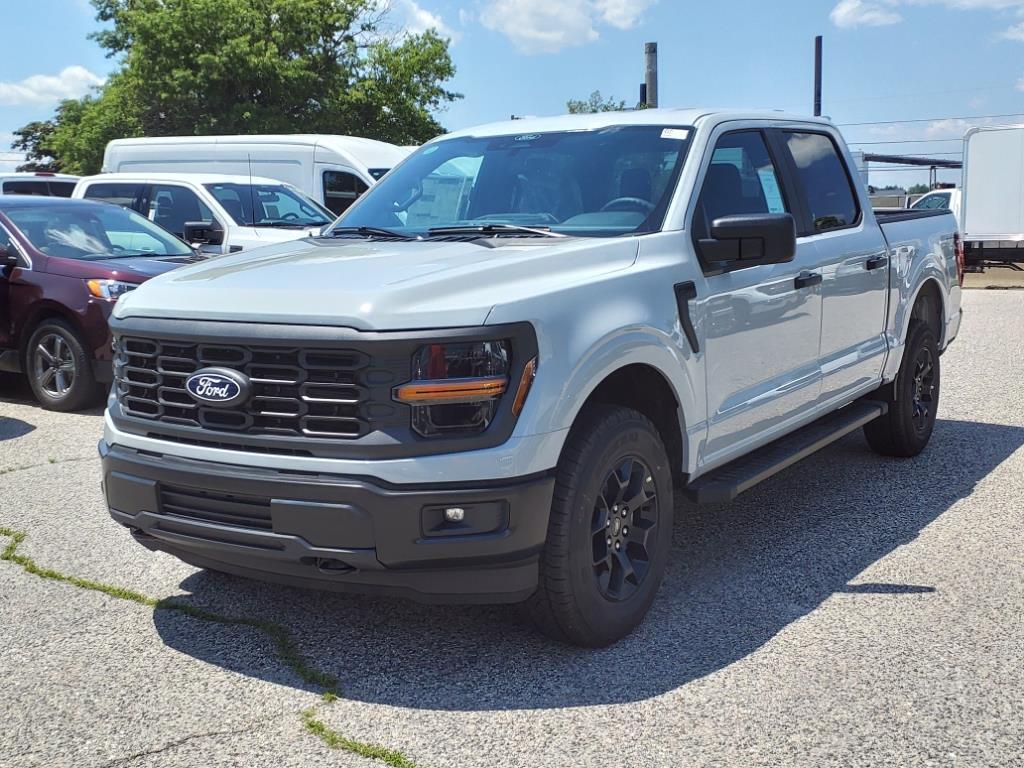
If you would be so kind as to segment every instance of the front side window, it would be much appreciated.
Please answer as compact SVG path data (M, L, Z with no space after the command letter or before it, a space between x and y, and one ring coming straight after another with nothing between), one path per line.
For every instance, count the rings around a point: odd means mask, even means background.
M368 189L368 185L352 173L340 171L323 171L324 203L335 215L340 215L363 193Z
M98 183L87 186L84 195L86 199L98 200L130 208L134 207L141 196L144 185L136 183Z
M270 184L217 183L204 185L236 223L245 226L291 228L301 228L321 226L329 223L334 217L331 212L298 190L284 185Z
M439 141L422 147L366 193L338 222L339 227L380 227L415 236L427 235L431 229L475 228L489 225L548 228L553 232L581 236L610 237L659 230L690 142L691 129L660 126L616 126L597 130L565 131L489 137L459 137Z
M779 176L761 131L742 131L723 135L717 142L701 188L693 223L694 236L698 239L708 238L712 222L721 217L743 214L785 213L789 211L779 183Z
M7 217L36 249L49 256L82 260L89 260L144 256L187 256L193 253L185 244L137 213L115 206L74 206L63 204L53 207L36 205L22 208L11 207L6 210Z
M796 167L798 180L802 187L811 220L812 234L854 225L859 217L859 210L845 165L832 139L828 135L813 133L785 132L785 142Z
M209 207L202 202L196 193L187 188L173 185L154 185L150 193L149 216L151 220L176 236L184 238L184 223L199 222L212 222L214 217Z
M937 210L949 208L951 195L947 193L926 195L912 205L912 209L919 210Z
M49 181L48 184L50 195L55 197L70 198L72 197L76 184L75 182L53 181Z

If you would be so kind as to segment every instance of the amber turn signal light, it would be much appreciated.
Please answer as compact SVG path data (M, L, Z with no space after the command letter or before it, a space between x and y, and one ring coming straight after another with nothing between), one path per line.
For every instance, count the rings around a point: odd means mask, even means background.
M514 416L518 416L524 405L536 374L537 364L537 360L535 356L525 365L513 403L512 412Z
M461 379L447 379L432 381L413 381L395 388L394 397L400 402L416 405L425 405L473 402L499 397L506 391L508 383L507 378L498 376Z

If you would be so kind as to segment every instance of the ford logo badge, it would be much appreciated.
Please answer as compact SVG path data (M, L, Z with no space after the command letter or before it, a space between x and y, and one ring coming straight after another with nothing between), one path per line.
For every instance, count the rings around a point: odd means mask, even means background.
M230 369L220 368L206 368L193 373L185 382L186 389L192 398L199 402L215 406L225 407L237 404L248 398L250 385L248 379L244 374Z

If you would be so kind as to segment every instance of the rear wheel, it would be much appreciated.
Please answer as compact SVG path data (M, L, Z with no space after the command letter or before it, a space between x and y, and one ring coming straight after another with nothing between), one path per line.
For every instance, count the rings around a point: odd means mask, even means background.
M92 372L91 361L79 336L68 324L61 320L51 319L40 324L30 338L26 354L26 371L30 385L36 398L43 408L59 411L72 411L85 408L96 403L100 397L100 391Z
M651 605L663 577L671 542L673 509L671 473L667 453L655 427L643 414L622 407L597 405L585 407L572 431L559 464L547 540L541 557L539 587L526 606L537 626L549 636L579 645L597 647L610 644L630 633L642 620Z
M925 322L914 320L910 326L903 360L896 380L892 385L888 414L868 423L864 428L867 441L873 450L884 455L903 457L917 456L929 442L934 426L939 399L940 383L940 361L937 342L934 333Z

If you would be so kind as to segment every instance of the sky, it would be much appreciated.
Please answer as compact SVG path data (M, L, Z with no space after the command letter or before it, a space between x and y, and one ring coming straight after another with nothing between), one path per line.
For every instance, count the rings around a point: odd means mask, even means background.
M415 31L433 27L449 37L457 74L449 87L465 96L437 116L448 130L520 115L563 114L566 100L585 97L595 90L635 104L643 77L643 43L659 43L660 106L741 107L777 109L809 114L813 105L813 37L824 35L823 112L839 124L854 150L929 155L958 159L965 130L975 124L1024 123L1024 0L739 0L708 2L693 0L391 0L390 24ZM98 28L89 0L0 0L4 7L4 54L0 72L0 170L12 169L19 157L6 153L14 129L30 121L50 117L59 99L79 96L103 81L116 65L86 35ZM872 185L925 181L923 173L885 170L872 168ZM939 180L956 181L959 171L945 171Z

